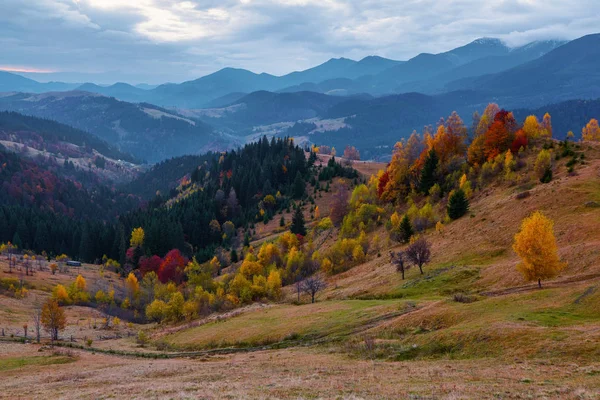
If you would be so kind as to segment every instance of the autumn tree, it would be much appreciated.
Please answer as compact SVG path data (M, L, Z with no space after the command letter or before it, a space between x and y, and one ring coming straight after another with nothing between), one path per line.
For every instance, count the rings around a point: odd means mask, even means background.
M510 148L512 153L514 154L518 154L521 148L526 148L528 144L528 141L526 133L521 129L516 132L516 133L515 137L512 143Z
M423 274L423 270L422 267L426 264L430 262L431 256L431 250L430 245L424 237L421 237L409 245L405 252L406 257L413 265L418 266L421 274Z
M47 332L50 334L52 341L58 340L59 331L64 330L66 326L66 318L64 313L58 302L51 298L50 297L44 305L42 309L41 316L41 322Z
M538 179L543 183L549 183L552 179L552 159L551 152L543 148L538 155L534 167L534 171Z
M528 281L536 281L541 289L541 279L549 279L554 277L565 268L566 264L560 261L556 242L553 230L553 221L538 211L524 219L519 232L515 235L513 247L514 251L518 254L522 261L517 266L517 270L523 274L524 278Z
M140 247L143 245L145 236L145 232L144 232L143 228L139 227L134 229L133 230L131 234L130 243L131 248L132 247Z
M137 278L136 277L133 273L129 273L129 274L125 280L125 288L126 286L128 297L132 300L130 301L135 301L139 298L140 292L140 285Z
M178 249L174 249L168 252L161 264L158 273L158 277L161 282L164 283L171 281L178 284L182 282L184 273L184 269L188 262L188 261L181 253Z
M531 139L535 139L539 137L541 133L541 128L538 120L535 115L531 115L526 118L522 128L525 133L527 138Z
M497 120L490 126L489 131L485 134L484 149L484 154L487 160L492 160L507 149L510 144L510 138L508 130L503 121Z
M345 149L343 154L343 158L350 160L360 160L360 154L358 150L353 146L348 145Z
M551 117L549 113L546 113L544 116L542 121L540 125L540 135L543 137L551 138L553 134L552 126Z
M582 129L582 139L588 141L600 141L600 129L599 124L597 119L591 119L587 125Z
M334 184L334 188L330 210L330 217L333 223L338 227L342 222L349 210L349 204L350 192L348 187L345 183L340 180Z

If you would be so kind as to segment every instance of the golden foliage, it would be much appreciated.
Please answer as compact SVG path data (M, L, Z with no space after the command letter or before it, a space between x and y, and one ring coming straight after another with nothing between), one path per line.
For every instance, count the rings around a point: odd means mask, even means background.
M541 127L536 116L534 115L529 115L526 119L522 128L526 135L530 139L535 139L541 136Z
M43 305L41 315L41 322L45 329L50 333L53 340L58 339L58 332L66 328L66 318L64 312L56 300L52 299L48 299L48 301Z
M551 152L543 148L538 155L534 167L534 171L538 179L541 179L544 175L546 170L551 167L552 159Z
M599 124L597 119L591 119L587 125L582 129L582 139L588 141L600 141L600 129Z
M145 232L144 232L143 228L139 227L134 229L133 230L131 234L130 245L132 247L139 247L143 245L145 236Z
M52 298L56 301L61 304L68 304L70 301L69 295L67 290L64 285L58 284L53 290L52 294Z
M546 217L541 212L537 211L529 217L523 220L520 231L515 235L513 247L514 251L518 254L522 261L517 265L517 269L521 272L526 280L531 281L553 278L566 266L566 263L561 262L559 258L556 241L553 230L553 221Z

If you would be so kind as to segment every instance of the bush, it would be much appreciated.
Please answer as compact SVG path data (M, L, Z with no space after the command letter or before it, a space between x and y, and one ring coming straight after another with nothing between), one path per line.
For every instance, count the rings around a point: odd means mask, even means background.
M457 293L453 295L453 301L461 303L471 303L476 301L476 298L472 296L467 295L463 293Z

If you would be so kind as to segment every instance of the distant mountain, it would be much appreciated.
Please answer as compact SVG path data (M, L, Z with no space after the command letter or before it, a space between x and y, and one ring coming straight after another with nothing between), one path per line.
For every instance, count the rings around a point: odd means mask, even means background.
M120 100L132 102L137 102L144 101L148 91L128 84L119 82L109 86L101 86L91 83L86 83L78 87L75 90L101 94L105 96L114 97Z
M428 79L420 81L404 83L396 89L401 92L409 92L413 91L425 93L433 94L445 91L445 86L450 82L460 79L470 77L475 77L504 71L542 56L567 42L563 41L537 41L524 46L512 49L507 54L488 56L476 59L467 63L443 72ZM458 86L453 89L461 88Z
M419 81L433 77L451 69L485 57L505 55L510 52L510 48L498 39L483 38L474 41L466 45L444 53L436 54L420 54L406 62L388 69L372 78L365 80L364 83L369 86L369 92L387 93L396 92L400 89L399 87L402 83Z
M186 110L185 115L191 118L197 119L238 136L244 136L256 134L260 136L263 129L273 124L286 123L291 125L297 121L319 117L324 114L333 106L348 99L344 97L332 96L319 93L309 92L278 93L263 91L258 91L247 95L234 102L226 107L210 109ZM272 130L268 129L264 133L268 133Z
M204 106L214 99L227 95L234 92L244 92L248 93L259 90L278 90L277 77L267 74L258 74L242 69L226 68L219 71L199 79L178 84L170 84L162 85L153 90L149 91L149 101L166 106L174 106L186 108L196 108Z
M285 75L280 78L280 85L285 87L310 83L319 83L325 81L336 79L355 79L364 76L377 74L395 66L403 64L405 62L387 59L376 56L371 56L358 61L342 58L332 59L316 67L299 72L295 72Z
M151 90L159 86L160 85L148 84L143 83L135 85L135 87L140 89L147 90Z
M116 146L122 151L133 154L138 159L154 162L178 155L201 153L209 150L226 148L228 144L209 126L199 121L193 121L162 108L145 103L134 104L99 95L85 92L74 91L39 94L31 94L21 93L0 97L0 109L18 112L39 117L52 119L91 133Z
M78 86L78 84L74 84L57 82L41 83L14 73L4 71L0 71L0 92L24 92L41 93L49 91L62 91L71 90Z
M505 71L472 79L465 79L454 81L447 86L450 90L459 88L484 89L493 94L506 103L516 106L531 107L576 98L587 99L599 97L600 91L600 34L586 36L563 45L553 50L539 58Z
M205 108L218 108L225 107L229 105L233 104L245 96L246 96L250 93L238 92L233 92L217 98L212 100L205 104Z
M510 48L499 39L481 38L461 47L437 54L420 54L407 61L397 61L375 56L366 57L359 61L343 58L334 58L315 67L281 76L276 76L264 73L259 74L243 69L225 68L201 78L177 84L165 84L155 87L148 85L132 86L121 82L107 87L91 84L77 85L79 90L102 94L131 102L145 102L166 107L193 109L223 107L231 101L236 101L241 95L258 91L281 92L293 92L310 91L339 96L367 93L378 96L399 93L421 92L427 94L434 94L459 90L478 90L484 86L476 78L486 75L500 73L537 59L565 44L561 41L548 41L534 42L518 48ZM72 90L74 84L52 83L43 84L9 73L1 73L0 78L0 90L9 92L20 91L35 93ZM574 92L575 96L584 95L580 92ZM550 96L545 100L557 100Z

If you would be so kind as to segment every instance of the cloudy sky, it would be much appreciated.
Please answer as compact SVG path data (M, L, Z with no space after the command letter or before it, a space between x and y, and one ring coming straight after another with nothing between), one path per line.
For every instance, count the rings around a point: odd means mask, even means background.
M0 69L16 71L42 81L46 80L147 83L180 82L208 74L226 66L240 67L278 75L311 67L333 57L361 58L373 54L395 59L407 59L421 52L441 52L467 43L479 37L499 37L514 46L541 39L571 39L599 31L600 11L596 0L344 0L0 0Z

